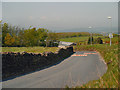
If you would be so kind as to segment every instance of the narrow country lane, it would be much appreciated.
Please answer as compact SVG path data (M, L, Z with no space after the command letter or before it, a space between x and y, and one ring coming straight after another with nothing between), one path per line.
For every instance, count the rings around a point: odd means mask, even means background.
M68 58L63 61L59 64L53 66L49 68L43 69L43 70L32 73L22 76L6 81L2 82L2 87L5 88L64 88L67 84L70 87L79 85L79 86L85 83L86 83L91 80L95 80L99 79L99 77L103 75L107 70L107 66L106 65L103 61L101 57L97 52L88 51L84 51L82 52L77 52L72 55Z

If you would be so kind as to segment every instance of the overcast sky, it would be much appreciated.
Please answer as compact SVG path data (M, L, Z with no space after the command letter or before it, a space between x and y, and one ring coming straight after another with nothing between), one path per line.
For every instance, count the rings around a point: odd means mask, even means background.
M0 0L0 21L2 18L2 4Z
M112 18L112 27L118 27L118 3L116 2L55 2L32 2L3 2L2 5L2 13L3 17L2 18L3 22L6 22L12 25L27 28L30 26L36 27L38 28L40 27L55 31L60 30L67 30L72 29L87 28L90 26L94 27L95 28L99 27L100 28L109 28L110 26L110 21L106 18L109 16L113 17ZM0 5L1 7L1 3Z

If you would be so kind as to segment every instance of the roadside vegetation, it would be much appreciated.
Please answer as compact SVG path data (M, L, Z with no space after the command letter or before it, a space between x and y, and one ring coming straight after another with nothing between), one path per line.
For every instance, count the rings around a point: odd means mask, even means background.
M90 81L89 83L85 84L82 86L80 87L83 88L118 88L118 78L119 74L118 69L118 45L115 45L115 44L110 47L109 44L103 45L97 44L99 45L88 45L84 46L86 45L82 46L84 45L79 46L75 46L74 49L75 50L83 51L86 50L84 51L88 50L86 51L90 50L94 50L100 52L101 55L104 59L107 64L108 68L107 72L101 77L100 78L99 80Z
M60 49L57 47L2 47L2 52L16 52L14 53L21 52L19 53L23 52L32 53L37 53L50 52L55 52Z

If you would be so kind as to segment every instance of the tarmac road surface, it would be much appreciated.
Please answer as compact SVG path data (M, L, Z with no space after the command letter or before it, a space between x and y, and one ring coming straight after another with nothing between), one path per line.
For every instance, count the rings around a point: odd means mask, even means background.
M64 88L67 84L67 86L72 87L79 85L79 86L85 83L86 83L91 80L95 80L99 79L99 77L103 75L107 70L107 66L104 62L101 57L97 52L87 51L83 51L81 52L77 52L72 55L71 56L60 63L56 65L52 66L49 68L44 69L36 72L25 75L9 80L2 82L2 87L5 88Z

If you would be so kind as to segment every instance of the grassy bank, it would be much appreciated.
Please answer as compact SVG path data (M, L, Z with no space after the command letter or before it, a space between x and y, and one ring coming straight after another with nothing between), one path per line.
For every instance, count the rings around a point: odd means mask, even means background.
M54 52L58 50L60 48L56 47L2 47L2 52L24 52L33 53L37 53L50 52Z
M78 51L95 50L99 52L100 52L101 55L104 59L107 64L108 68L107 72L98 80L91 81L86 84L85 84L81 86L77 86L76 88L117 88L118 86L118 73L119 75L118 68L118 45L115 44L110 47L109 44L104 44L100 45L100 44L98 45L91 45L93 46L89 45L82 45L76 46L75 45L74 50Z

